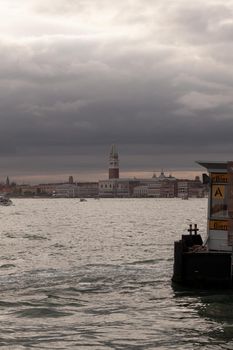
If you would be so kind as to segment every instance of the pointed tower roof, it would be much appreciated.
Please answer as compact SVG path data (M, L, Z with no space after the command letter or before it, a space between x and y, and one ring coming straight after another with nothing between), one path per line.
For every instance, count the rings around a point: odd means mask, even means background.
M115 144L112 144L110 152L110 157L114 158L118 158L118 153L117 148Z
M6 185L9 186L10 185L10 181L8 176L7 175L6 181Z

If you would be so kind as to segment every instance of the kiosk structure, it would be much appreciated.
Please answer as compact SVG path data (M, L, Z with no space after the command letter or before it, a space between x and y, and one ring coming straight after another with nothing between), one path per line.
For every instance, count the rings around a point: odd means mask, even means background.
M233 252L232 248L233 244L233 162L198 162L198 164L206 168L210 175L203 174L203 181L209 184L208 213L207 218L207 236L204 244L201 236L198 232L197 225L190 225L188 230L189 234L182 235L181 240L174 243L174 271L172 281L183 284L190 284L210 286L232 287L232 272Z

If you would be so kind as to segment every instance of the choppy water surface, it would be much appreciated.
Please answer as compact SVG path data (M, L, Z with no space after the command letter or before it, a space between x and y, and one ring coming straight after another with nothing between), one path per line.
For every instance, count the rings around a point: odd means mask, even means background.
M178 199L91 199L86 202L81 202L77 199L15 199L13 207L0 207L1 254L0 259L0 345L1 349L114 349L118 350L125 349L135 350L150 349L233 349L233 293L225 291L199 291L173 288L170 281L173 265L173 243L188 227L189 223L198 223L201 232L206 233L206 221L207 199L193 199L186 201Z

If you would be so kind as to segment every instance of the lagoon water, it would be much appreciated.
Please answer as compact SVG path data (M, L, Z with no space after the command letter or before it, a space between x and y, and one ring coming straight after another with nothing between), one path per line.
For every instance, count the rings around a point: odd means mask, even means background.
M0 348L16 350L27 349L133 350L156 349L233 349L233 295L232 291L216 290L195 290L171 286L171 279L173 264L173 243L188 227L190 223L197 223L201 233L205 236L206 228L207 199L192 199L184 201L177 199L89 199L85 202L81 202L77 199L14 199L14 207L0 207L0 232L1 236L0 273Z

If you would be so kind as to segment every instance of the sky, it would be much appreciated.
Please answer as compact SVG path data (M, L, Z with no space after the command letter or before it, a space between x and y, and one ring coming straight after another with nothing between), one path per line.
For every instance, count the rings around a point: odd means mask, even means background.
M121 175L134 175L151 174L162 169L170 173L202 171L195 160L233 160L233 72L232 68L233 40L233 0L197 0L193 2L179 0L0 0L0 180L7 176L16 180L44 181L63 178L72 175L79 180L107 178L108 158L111 144L115 143L119 151Z

